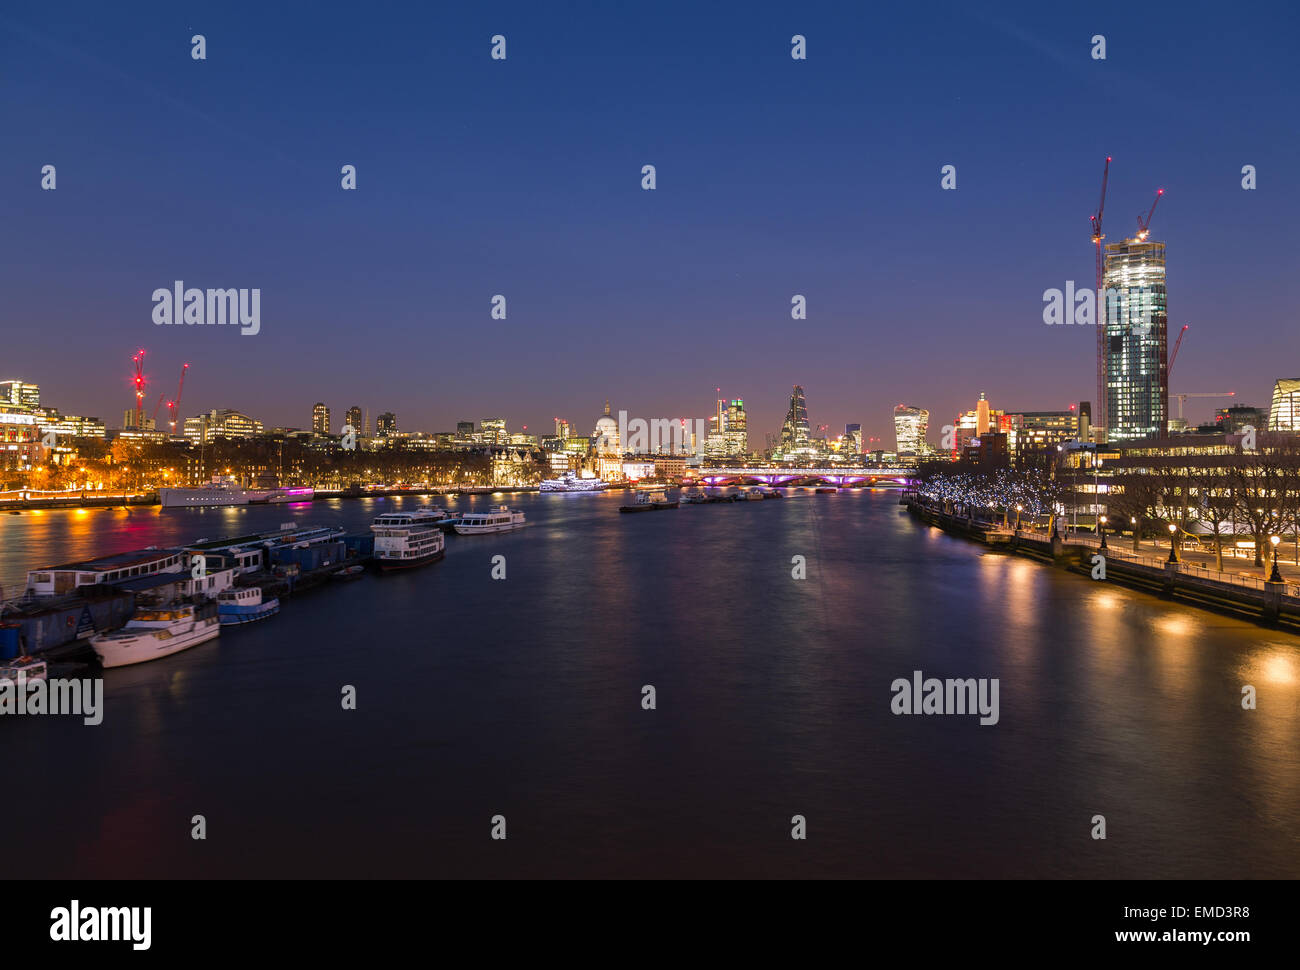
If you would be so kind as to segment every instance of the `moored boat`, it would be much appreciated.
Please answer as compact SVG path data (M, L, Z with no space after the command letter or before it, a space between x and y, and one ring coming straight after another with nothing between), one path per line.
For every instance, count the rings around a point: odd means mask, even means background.
M498 506L486 512L468 512L462 515L454 526L456 532L461 535L482 534L505 532L521 528L525 523L525 516L522 511L512 510L505 506Z
M598 478L583 478L570 471L566 471L557 479L545 480L541 482L539 490L543 492L589 492L602 490L608 487L608 483Z
M46 679L48 670L46 661L28 656L21 656L5 661L0 661L0 684L7 680L18 683L21 676L26 681Z
M348 581L360 579L364 573L365 569L360 565L353 565L342 569L332 574L330 578L337 581Z
M678 508L679 500L669 500L665 492L660 489L638 492L632 504L620 506L619 512L628 513L672 509Z
M413 568L442 559L445 552L445 540L438 523L446 517L446 513L440 510L423 507L410 512L390 512L379 515L372 522L371 530L375 537L374 558L383 571Z
M242 588L232 588L221 592L217 598L219 623L223 626L242 625L269 618L279 612L279 599L275 598L264 599L262 589L258 587L246 587Z
M182 604L167 608L138 611L122 630L91 637L90 644L104 668L119 667L148 661L171 655L215 638L219 635L220 625L215 604L200 605Z

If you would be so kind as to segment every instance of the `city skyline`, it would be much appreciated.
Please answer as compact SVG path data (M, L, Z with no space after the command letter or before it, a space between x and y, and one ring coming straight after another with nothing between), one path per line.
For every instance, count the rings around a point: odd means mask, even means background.
M237 11L210 13L208 60L188 59L190 28L167 16L128 35L109 12L86 6L82 41L54 40L47 27L5 20L0 29L20 37L13 70L42 97L11 100L0 180L9 231L0 240L8 343L2 371L41 382L66 411L113 418L129 404L128 355L142 345L166 372L189 360L191 413L236 406L271 425L300 426L300 400L320 400L323 374L366 406L432 432L470 414L508 413L533 430L559 414L585 422L592 400L615 394L647 414L708 414L709 389L747 400L754 431L779 431L790 383L808 387L814 424L863 423L864 437L889 440L891 408L902 399L941 415L961 413L976 386L1010 406L1049 410L1094 397L1090 334L1041 324L1042 291L1092 279L1088 226L1101 158L1112 154L1107 240L1128 234L1157 186L1166 189L1152 237L1169 245L1170 325L1190 325L1172 392L1226 386L1261 406L1300 351L1288 289L1299 190L1280 175L1300 136L1275 125L1286 109L1267 67L1290 56L1265 7L1247 40L1201 9L1168 23L1158 12L1115 7L1126 37L1099 63L1087 56L1094 17L1033 10L1015 24L961 12L905 13L895 29L923 31L931 41L925 57L876 37L866 15L758 8L744 25L716 11L634 25L609 10L563 25L540 12L413 14L407 42L372 22L344 41L332 27L271 10L252 29ZM254 337L218 328L155 328L149 294L172 282L262 288L262 330ZM330 67L342 46L368 57L365 76L338 78ZM509 60L492 62L486 42L499 28L513 38ZM287 108L263 105L255 92L288 84ZM791 61L788 38L797 29L810 39L807 61ZM1205 77L1200 42L1218 37L1214 78ZM429 368L459 346L475 348L474 360ZM133 147L168 129L156 159ZM341 165L357 165L357 191L340 189ZM43 164L58 165L58 189L40 190ZM213 137L240 147L238 159L209 152ZM642 165L657 165L657 190L640 189ZM79 159L84 138L104 145L93 164ZM910 90L906 105L886 96L885 78ZM943 165L956 166L956 191L939 188ZM1244 164L1258 168L1258 189L1242 190ZM717 118L736 99L765 106ZM509 297L506 320L491 317L496 294ZM807 319L791 319L793 296L807 298ZM390 389L388 400L367 402L367 387ZM66 350L48 367L53 333ZM912 112L924 110L934 123L918 130ZM951 64L970 68L954 88ZM996 352L977 333L1011 346ZM1134 50L1130 37L1160 37Z

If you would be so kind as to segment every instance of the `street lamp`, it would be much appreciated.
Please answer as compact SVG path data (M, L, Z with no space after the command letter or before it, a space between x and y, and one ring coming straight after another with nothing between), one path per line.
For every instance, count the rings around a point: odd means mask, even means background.
M1105 528L1108 520L1107 515L1101 515L1099 520L1100 524L1100 550L1108 550Z
M1017 516L1015 530L1018 532L1020 529L1020 521L1021 517L1022 505L1018 503L1015 507L1017 512Z
M1168 526L1170 536L1171 548L1169 558L1166 562L1175 564L1179 562L1175 538L1177 531L1177 525L1171 522Z
M1282 583L1283 579L1278 568L1278 549L1281 539L1279 535L1271 535L1270 540L1273 547L1272 560L1272 570L1268 581L1271 583Z

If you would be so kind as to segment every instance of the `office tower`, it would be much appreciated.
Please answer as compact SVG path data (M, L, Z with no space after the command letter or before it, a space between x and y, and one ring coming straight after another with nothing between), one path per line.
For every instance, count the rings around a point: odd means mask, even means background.
M1079 410L1077 422L1077 439L1082 442L1087 442L1091 440L1092 431L1091 416L1091 403L1088 401L1082 401L1079 406Z
M376 434L380 437L385 437L397 434L397 420L394 412L384 412L377 416L376 427Z
M330 408L323 403L318 402L313 406L312 415L312 432L319 435L327 435L330 433L331 421L331 415Z
M1169 415L1168 402L1166 256L1164 242L1146 242L1133 238L1105 246L1104 294L1105 309L1106 441L1111 442L1131 441L1165 434Z
M1233 406L1216 409L1213 429L1228 434L1241 434L1247 426L1259 431L1267 430L1270 416L1263 409L1249 406Z
M0 381L0 403L5 403L19 407L35 409L40 407L40 398L39 385L19 380Z
M1296 379L1280 379L1275 382L1269 418L1269 430L1295 432L1300 430L1300 378Z
M469 441L473 439L475 432L475 427L473 422L461 421L457 423L456 434L457 439L464 441Z
M571 437L569 421L558 417L554 419L555 423L555 436L562 441L566 440Z
M982 435L990 432L990 406L986 399L984 392L981 392L976 409L976 431L977 435Z
M860 423L845 424L845 431L844 436L846 441L851 443L850 447L853 454L862 454L862 431Z
M364 434L363 421L364 417L362 409L358 406L353 406L346 411L345 419L346 424L351 426L355 433L360 434Z
M804 388L799 385L794 385L790 399L790 404L781 434L781 446L783 453L796 449L805 449L809 447L810 431Z
M923 455L929 451L926 440L929 414L927 409L900 404L894 410L893 414L896 437L896 452L900 455Z
M747 417L743 399L732 399L729 403L724 416L725 420L724 436L726 440L726 454L731 457L747 455L749 451L747 428Z
M480 428L484 442L490 444L509 444L510 440L506 428L506 420L502 418L485 418L480 423Z
M263 432L263 423L240 412L230 409L212 409L208 413L185 419L183 427L183 435L195 444L211 441L216 438L244 439L260 436Z

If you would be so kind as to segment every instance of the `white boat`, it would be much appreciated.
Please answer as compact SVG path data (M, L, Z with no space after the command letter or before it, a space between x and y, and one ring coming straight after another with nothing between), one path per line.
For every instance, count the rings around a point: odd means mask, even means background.
M639 491L631 505L620 506L620 513L630 513L659 510L674 509L679 508L679 500L670 500L663 489L652 489Z
M7 680L18 684L21 675L25 682L42 679L47 679L47 665L45 661L28 656L22 656L6 661L0 661L0 684Z
M215 638L219 635L220 627L217 610L214 606L197 607L188 603L163 609L139 610L122 630L91 637L90 644L104 668L119 667L148 661L171 655Z
M217 595L217 600L219 621L222 626L247 624L268 618L279 612L279 598L264 599L262 589L258 587L228 588Z
M540 486L540 492L587 492L603 490L608 487L608 483L598 478L583 478L570 471L564 473L557 479L543 480Z
M506 532L523 527L525 516L522 511L511 510L504 506L500 506L485 512L480 513L472 512L464 513L455 526L456 532L463 535Z
M159 488L160 505L165 508L182 507L212 507L246 505L250 500L250 493L238 485L232 477L214 476L211 481L198 488Z
M310 502L314 497L314 487L284 487L273 489L247 493L249 504L277 504L293 502Z
M374 558L382 570L413 568L441 559L445 551L445 540L438 523L447 517L444 510L422 507L410 512L390 512L379 515L372 522L371 530L375 537Z

